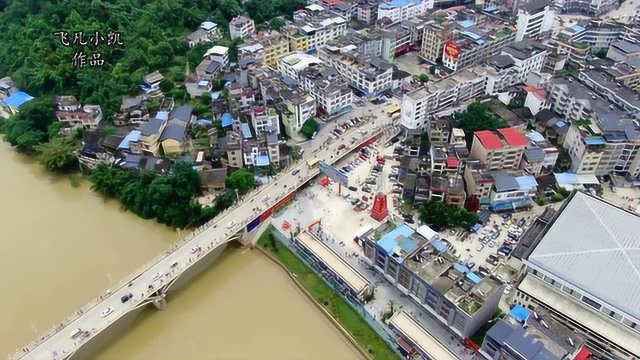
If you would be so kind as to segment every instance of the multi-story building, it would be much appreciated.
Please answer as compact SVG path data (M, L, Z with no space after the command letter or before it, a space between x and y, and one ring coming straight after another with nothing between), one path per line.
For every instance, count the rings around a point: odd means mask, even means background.
M302 127L304 122L316 115L316 100L310 94L299 87L297 83L292 83L283 78L282 81L275 70L268 68L263 68L257 76L257 79L262 97L266 103L274 106L280 115L285 128L286 133L290 136L295 136Z
M444 51L442 55L442 62L444 66L454 71L466 68L481 63L488 57L499 54L502 49L515 41L516 33L516 28L505 19L501 19L489 16L485 14L465 12L458 14L454 27L455 29L455 34L453 39L445 43Z
M574 191L558 211L547 209L522 236L512 255L525 263L526 268L513 300L532 310L542 308L551 318L565 325L587 340L586 346L597 358L630 360L640 358L640 305L636 296L640 291L640 281L634 261L634 249L640 246L640 238L637 232L630 230L640 227L640 216L585 192Z
M264 132L260 134L257 134L255 139L243 136L242 147L244 163L245 166L250 166L263 167L273 165L278 166L280 161L278 135L272 132Z
M264 132L279 134L280 133L279 120L279 116L275 109L271 107L263 106L253 106L251 110L251 121L254 129L257 134Z
M378 18L377 13L378 15L378 5L383 1L377 0L366 0L359 2L356 8L356 19L366 25L374 25Z
M566 61L572 63L581 67L586 66L586 61L587 57L591 52L590 46L585 43L578 41L570 41L565 38L561 39L549 39L549 45L556 50L558 55L566 57Z
M635 59L640 58L640 46L634 43L627 41L619 41L611 43L608 49L607 54L607 58L611 59L615 61L626 61L633 58Z
M567 59L567 54L561 54L554 49L554 51L549 53L545 58L543 67L543 71L550 74L554 74L564 69Z
M230 21L229 26L230 36L232 40L240 38L241 39L247 38L255 32L255 24L253 20L247 17L243 16L237 16Z
M282 57L278 62L277 70L284 76L287 76L299 82L299 73L304 70L311 65L319 64L322 62L317 57L305 53L300 51L296 51Z
M412 92L403 95L402 106L401 125L410 133L420 133L430 128L429 116L441 109L454 105L454 104L475 99L484 93L485 81L484 73L477 68L473 68L461 71L443 79L433 82L428 83L423 87Z
M518 129L512 128L502 128L495 132L484 130L475 132L470 154L472 158L478 159L484 163L489 170L517 170L520 164L524 150L528 143L527 138Z
M380 20L385 18L389 19L389 23L395 23L410 19L420 14L425 13L428 9L432 9L434 6L434 0L393 0L388 2L383 2L378 5L378 10L377 19Z
M517 21L516 25L517 31L515 41L521 41L527 38L533 39L538 37L542 34L550 31L553 25L555 13L549 0L534 0L524 4L517 10Z
M524 83L532 72L537 72L542 70L545 58L549 52L547 47L539 42L525 40L510 44L502 49L501 54L509 56L513 60L516 71L514 79L517 83Z
M234 83L227 86L229 97L233 105L238 107L240 111L248 111L255 102L258 94L257 91L252 88L248 87L244 87L238 83Z
M640 58L631 57L623 61L616 62L606 59L592 62L595 70L608 74L616 83L622 84L630 88L635 91L640 91Z
M596 115L595 120L586 126L571 125L568 132L563 145L568 152L572 160L571 171L578 174L589 174L602 175L612 173L637 180L640 175L640 157L637 153L640 149L640 134L638 128L634 122L618 113L612 112L604 115Z
M490 174L494 180L494 183L489 198L491 209L496 212L526 207L533 207L532 197L537 193L537 188L538 184L535 177L522 171L511 172L501 171L494 171Z
M290 43L290 49L294 51L315 52L319 48L323 46L329 41L345 34L347 24L347 20L343 17L316 4L312 4L294 13L294 24L286 27L282 30L286 33Z
M454 28L455 22L448 18L448 14L442 11L437 11L432 16L433 18L424 25L424 30L420 52L420 56L434 63L441 59L442 57L445 44L453 39L455 34L453 30Z
M637 31L621 23L597 20L584 21L569 27L564 28L560 33L558 37L569 43L582 43L596 51L607 50L612 43L622 40L637 41L638 37Z
M60 131L66 134L70 134L75 129L92 130L96 130L103 117L102 111L100 105L81 105L74 96L55 96L56 112L56 117L63 125Z
M224 46L220 46L216 45L207 50L207 51L204 55L204 57L217 62L220 63L223 70L229 66L229 48Z
M308 67L299 73L299 82L301 87L315 98L318 112L328 116L333 116L350 110L354 100L353 92L344 79L333 67L326 67L320 64L315 64Z
M161 143L160 139L167 125L169 116L169 112L159 111L155 117L141 127L141 135L138 141L143 153L146 155L158 156L161 152ZM132 142L131 147L136 147L139 145Z
M464 170L464 176L466 187L466 192L469 197L475 197L482 202L488 203L491 192L495 182L491 174L480 160L476 159L467 159Z
M582 14L595 17L599 17L610 11L615 9L618 5L615 0L595 0L591 1L579 0L555 0L554 4L561 9L563 13Z
M223 139L227 140L223 143L225 144L224 148L226 149L229 167L239 168L243 167L242 137L238 131L228 131L227 136Z
M611 103L624 110L636 119L640 119L640 99L637 93L625 86L616 82L614 78L605 73L592 70L587 70L580 73L578 77L587 87L591 88L593 92L601 95Z
M364 260L408 297L423 307L460 337L468 337L490 318L497 307L502 295L502 284L488 277L483 278L475 274L464 264L457 264L456 257L446 251L451 247L446 242L440 239L434 231L425 226L421 226L416 231L402 224L376 241L371 237L366 237L363 244Z
M342 47L334 46L329 43L319 51L319 57L324 63L335 68L346 80L350 85L361 93L366 97L373 97L391 89L392 83L393 66L389 63L381 59L359 53L351 47Z
M280 58L289 52L289 43L285 36L276 31L261 31L246 39L247 41L238 47L239 57L244 58L250 58L257 59L268 66L275 67Z
M581 83L575 78L571 76L565 76L551 79L545 86L551 106L552 110L570 120L590 119L593 113L599 113L604 114L613 111L615 107L604 99L599 95Z
M546 140L542 134L535 132L531 132L526 135L530 143L525 150L520 167L520 169L536 177L540 176L543 173L548 173L552 171L557 161L560 151L557 147L556 147L548 140Z

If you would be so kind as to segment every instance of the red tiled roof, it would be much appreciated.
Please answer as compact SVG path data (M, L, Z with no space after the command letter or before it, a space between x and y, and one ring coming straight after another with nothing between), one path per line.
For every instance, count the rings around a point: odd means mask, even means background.
M511 128L506 128L498 129L498 131L504 138L509 145L515 147L520 146L524 146L528 144L527 138L517 129L513 127L509 127Z
M574 359L575 360L586 360L590 358L592 354L590 352L587 348L584 347L583 346Z
M458 166L460 162L457 158L448 158L447 161L447 166L451 168L458 167Z
M498 136L492 132L487 130L480 131L475 131L474 136L478 138L481 143L486 150L494 150L503 148L502 142Z

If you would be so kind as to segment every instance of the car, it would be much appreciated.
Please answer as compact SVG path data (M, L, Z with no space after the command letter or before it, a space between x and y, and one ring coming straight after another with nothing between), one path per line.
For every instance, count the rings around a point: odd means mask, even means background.
M347 166L343 166L345 167L340 168L346 172L350 172L352 170Z
M416 222L413 219L405 218L404 217L404 221L409 224L413 224Z
M195 253L199 252L199 247L195 246L191 248L191 253L193 254L197 254Z
M364 192L371 193L372 189L371 191L371 188L367 187L363 187L362 189Z
M476 251L479 252L484 249L484 244L480 244L477 248Z
M105 318L114 312L114 308L113 307L109 307L105 309L101 312L101 317Z
M347 188L351 191L357 191L357 188L354 186L350 186Z
M487 232L487 228L483 228L481 231L482 236L483 235L486 235Z
M156 272L153 277L152 280L156 281L157 280L158 280L162 278L162 273L160 272Z
M125 303L133 297L133 294L131 293L127 294L126 294L121 297L121 302L124 303Z
M358 203L359 199L355 198L354 198L350 201L351 205L356 205Z
M470 262L469 262L466 264L467 268L471 270L472 269L474 268L476 264L476 263L472 261Z
M488 245L491 249L492 248L496 245L496 241L493 240L489 242Z
M296 169L292 172L292 176L293 174L294 176L298 174L300 171L300 169Z
M227 229L230 229L236 226L236 225L235 221L232 221L227 224Z
M393 137L395 138L392 138L390 142L393 144L394 144L400 141L401 140L397 137Z
M508 295L511 291L513 287L511 286L513 285L507 285L504 290L504 292L503 290L504 295Z

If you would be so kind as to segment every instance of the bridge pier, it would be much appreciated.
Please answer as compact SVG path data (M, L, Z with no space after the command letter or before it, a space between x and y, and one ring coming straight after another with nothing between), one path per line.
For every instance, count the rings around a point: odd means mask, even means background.
M159 310L164 310L166 309L168 305L166 300L165 299L165 294L162 294L162 295L153 300L153 305Z

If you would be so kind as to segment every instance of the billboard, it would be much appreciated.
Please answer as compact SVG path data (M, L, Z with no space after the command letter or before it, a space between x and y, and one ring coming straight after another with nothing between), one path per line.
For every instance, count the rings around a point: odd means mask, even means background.
M271 217L273 213L283 206L289 201L295 197L295 192L292 192L279 201L253 220L246 225L247 232L250 232L256 228L262 223L267 220Z
M460 46L459 46L453 42L449 41L445 43L445 46L444 51L447 56L454 60L458 59L460 55Z
M329 178L335 181L340 183L347 188L348 185L348 177L340 172L336 169L323 161L319 162L319 171Z

